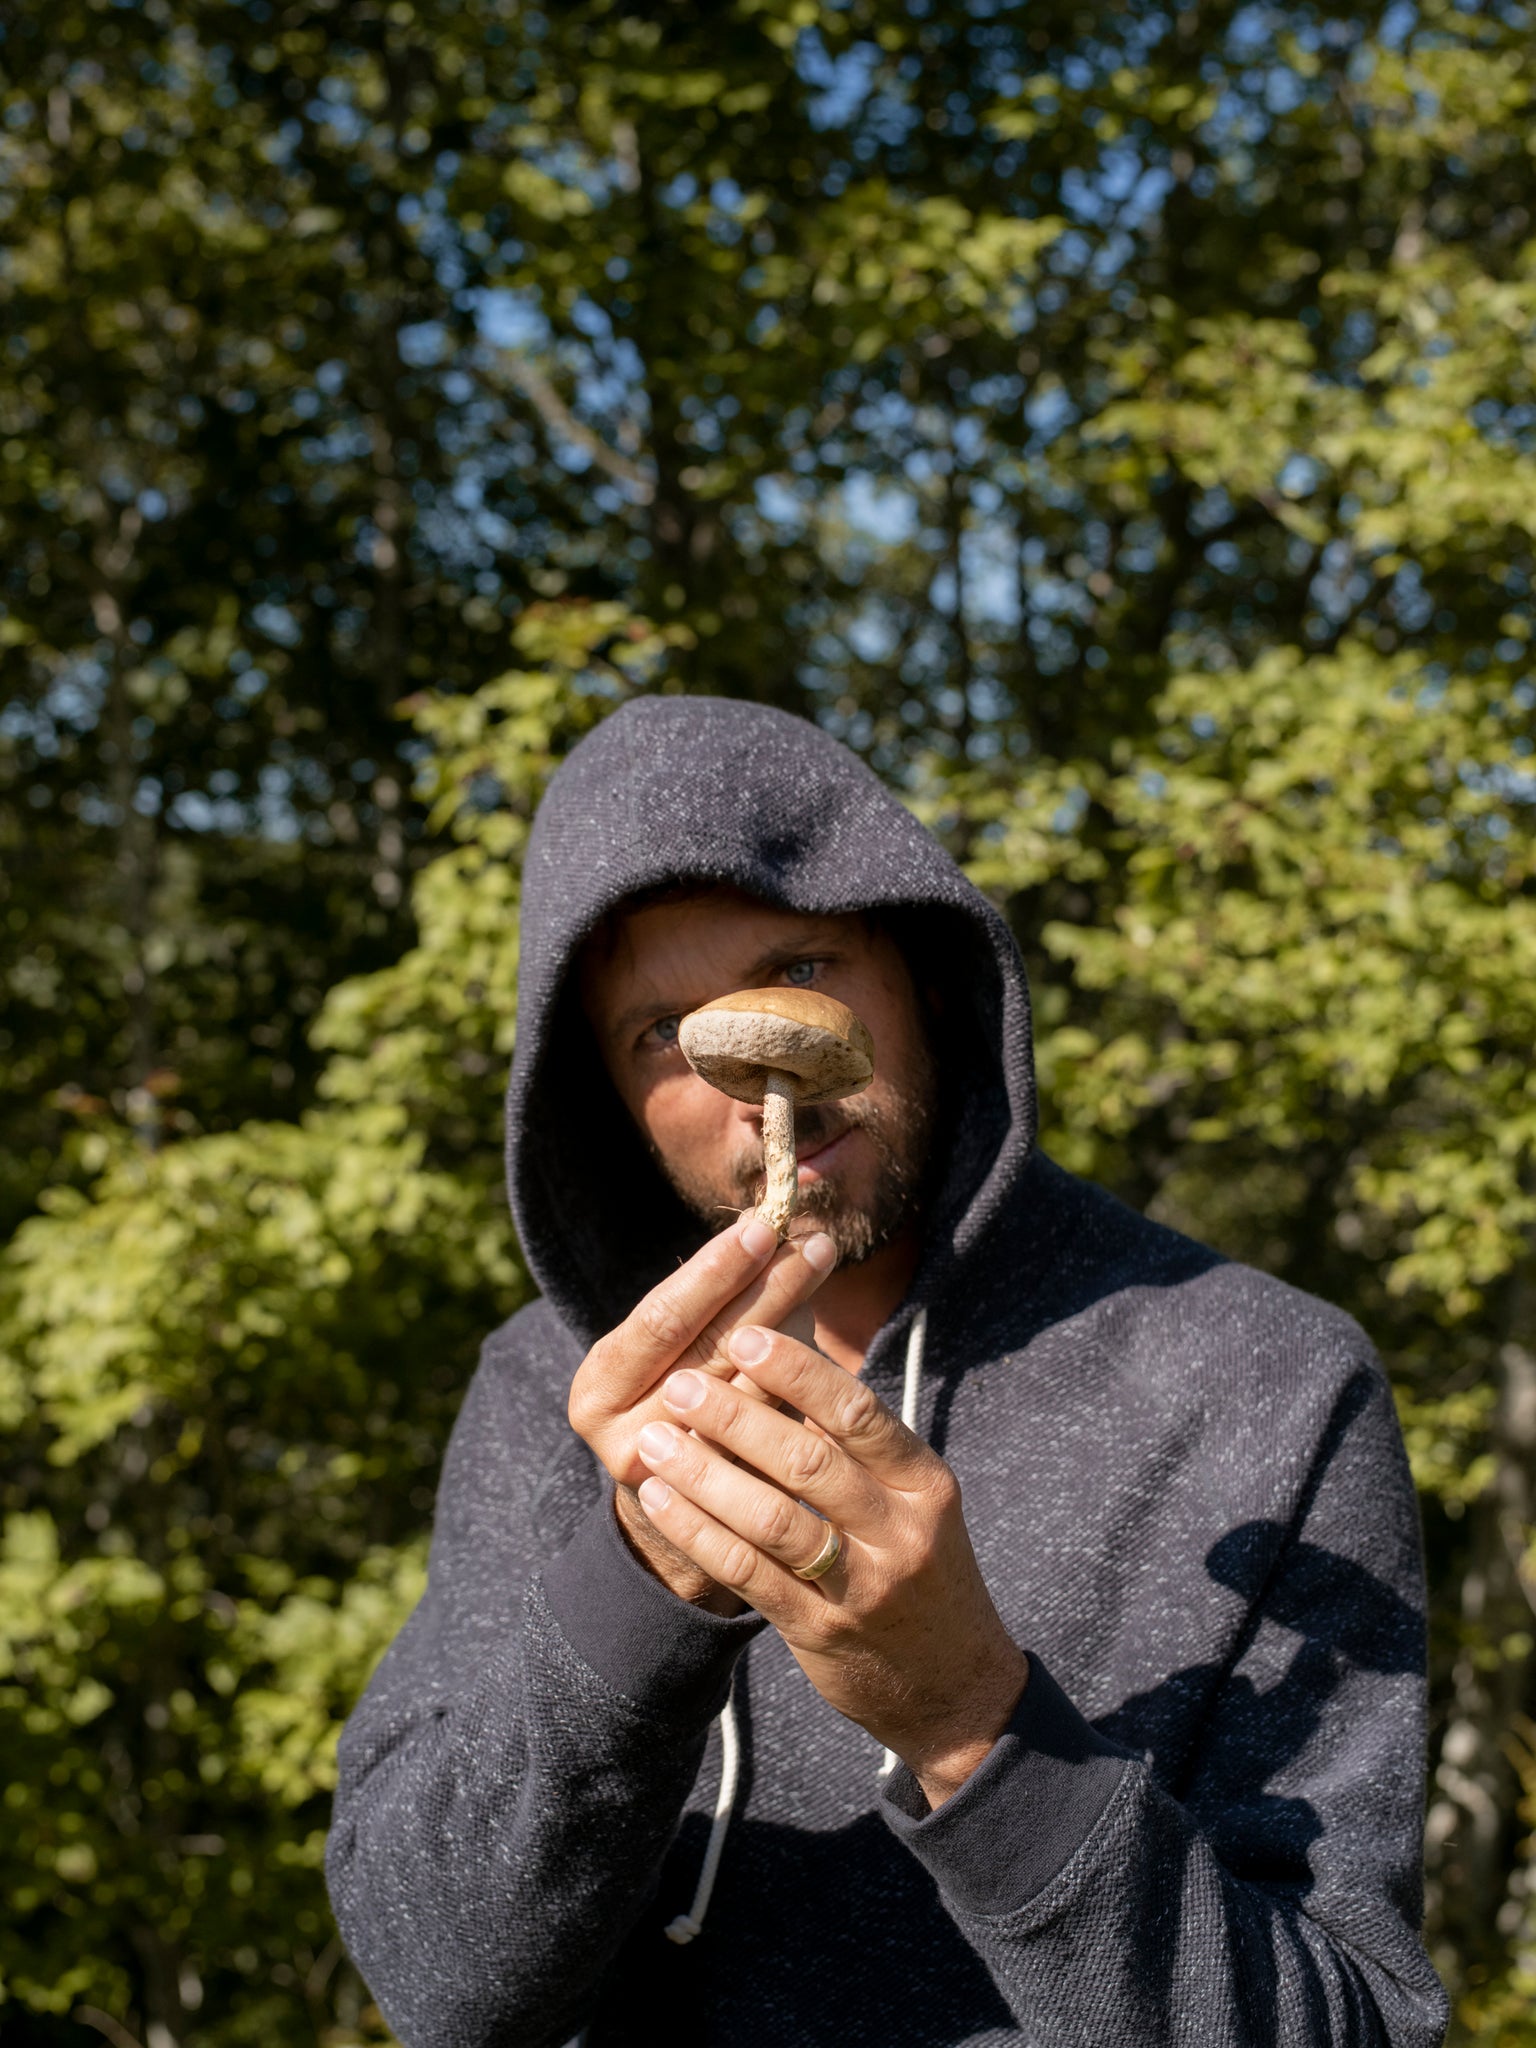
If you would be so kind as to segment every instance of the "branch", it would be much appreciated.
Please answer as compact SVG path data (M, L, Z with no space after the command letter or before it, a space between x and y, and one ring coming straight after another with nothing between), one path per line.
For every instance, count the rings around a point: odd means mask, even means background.
M92 2006L83 2004L76 2007L71 2015L75 2023L89 2027L103 2035L116 2048L143 2048L137 2038L108 2014Z
M592 430L574 416L545 374L527 359L507 352L504 358L508 375L533 405L548 427L586 452L592 461L609 475L627 486L640 504L649 504L654 496L654 482L643 468L612 448Z

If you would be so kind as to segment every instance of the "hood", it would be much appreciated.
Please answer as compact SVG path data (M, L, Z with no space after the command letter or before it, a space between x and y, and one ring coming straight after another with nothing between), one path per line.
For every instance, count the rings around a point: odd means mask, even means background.
M939 844L854 754L808 721L760 705L703 697L642 697L625 704L574 749L549 785L530 834L523 880L517 1040L507 1104L507 1163L511 1208L530 1272L562 1320L586 1345L624 1317L637 1299L702 1242L705 1230L670 1191L609 1081L574 994L572 968L581 944L614 906L639 892L680 880L733 885L773 905L818 915L866 910L884 913L919 977L942 991L939 1056L947 1088L915 1296L923 1299L935 1272L954 1274L980 1243L1030 1158L1036 1124L1029 1002L1021 960L1005 923Z

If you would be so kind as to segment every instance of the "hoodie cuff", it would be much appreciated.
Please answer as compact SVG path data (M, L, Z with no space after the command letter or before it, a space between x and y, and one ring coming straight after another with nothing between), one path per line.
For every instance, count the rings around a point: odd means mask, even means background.
M1029 1679L1010 1723L976 1771L941 1807L931 1810L919 1784L903 1764L886 1781L881 1815L935 1878L949 1904L962 1911L992 1919L1024 1907L1058 1875L1092 1831L1113 1796L1133 1758L1096 1731L1066 1697L1035 1654L1029 1653Z
M766 1623L755 1613L723 1618L684 1601L654 1576L629 1548L619 1528L610 1485L584 1519L570 1543L541 1572L545 1605L573 1651L608 1685L650 1712L707 1720L723 1709L737 1656Z

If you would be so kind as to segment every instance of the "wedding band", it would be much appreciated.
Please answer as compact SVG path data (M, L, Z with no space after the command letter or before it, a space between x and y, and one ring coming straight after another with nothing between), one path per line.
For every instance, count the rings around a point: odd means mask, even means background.
M806 1566L791 1568L796 1576L806 1581L818 1580L827 1574L839 1560L842 1547L842 1537L834 1525L826 1523L827 1533L821 1549L815 1558Z

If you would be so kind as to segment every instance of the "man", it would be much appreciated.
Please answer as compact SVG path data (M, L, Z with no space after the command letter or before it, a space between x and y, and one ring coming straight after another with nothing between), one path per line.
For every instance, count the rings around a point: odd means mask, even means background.
M856 759L800 720L725 701L649 698L626 705L573 753L545 797L526 859L518 1045L508 1102L509 1184L526 1257L544 1295L490 1339L444 1464L428 1590L346 1730L328 1870L341 1928L405 2048L555 2048L577 2033L603 2044L1174 2044L1429 2048L1444 2032L1444 2001L1417 1939L1424 1640L1417 1515L1388 1392L1365 1338L1344 1315L1140 1218L1038 1153L1026 989L1002 920ZM848 1003L873 1031L878 1075L867 1095L798 1115L803 1213L783 1246L749 1217L761 1156L756 1115L691 1074L675 1042L678 1016L736 986L814 986Z

